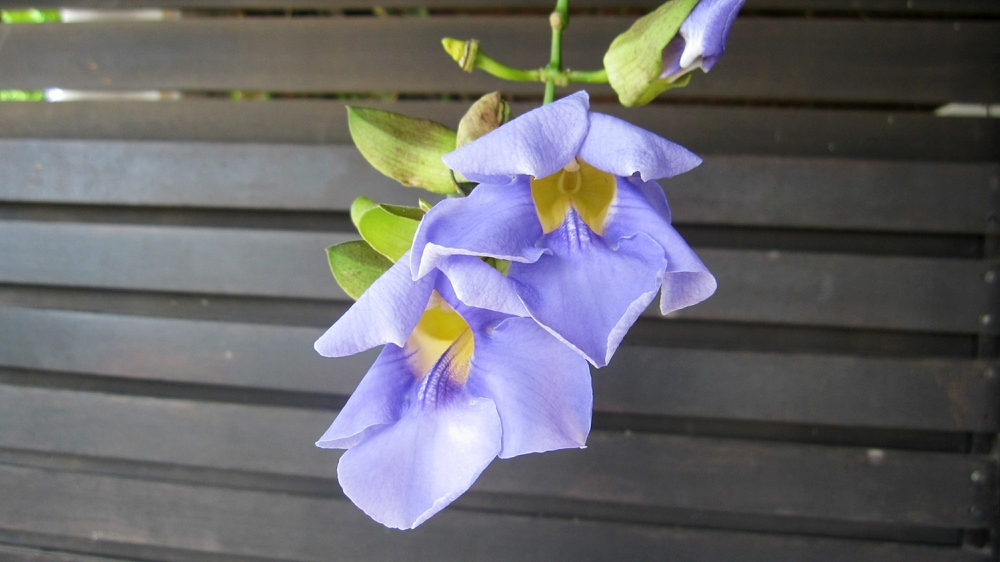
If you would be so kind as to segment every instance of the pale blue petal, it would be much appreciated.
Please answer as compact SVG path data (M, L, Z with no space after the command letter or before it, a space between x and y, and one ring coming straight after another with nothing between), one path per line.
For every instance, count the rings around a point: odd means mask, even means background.
M435 280L433 276L417 281L412 280L409 267L409 253L407 253L372 285L344 315L315 342L314 347L319 354L329 357L348 356L387 343L392 343L402 347L419 320L427 305Z
M412 529L442 509L467 490L501 449L501 423L493 402L485 398L473 398L464 390L445 404L427 407L416 405L408 409L398 422L374 432L365 440L344 453L338 467L338 479L346 495L370 517L389 528Z
M528 316L527 312L516 293L513 282L497 270L478 257L468 256L453 256L439 263L438 267L451 284L456 298L467 306L499 312L514 316Z
M681 146L625 121L605 114L590 113L590 130L580 150L579 156L586 162L599 169L614 175L628 177L638 172L643 180L648 180L671 177L690 170L699 165L702 160L698 156Z
M707 72L711 69L724 52L728 35L744 0L701 0L681 26L679 33L686 39L685 50L679 61L681 67L692 69L698 65Z
M339 448L346 449L352 447L383 426L398 421L407 408L407 397L417 380L407 361L408 355L403 349L393 344L387 344L346 404L341 410L330 427L315 445L322 448Z
M420 278L436 268L446 258L455 255L487 256L514 261L533 262L545 251L535 247L536 242L543 234L531 193L529 179L522 176L505 185L481 184L467 197L446 199L433 207L424 217L415 234L410 262L413 278Z
M590 430L593 399L589 367L584 359L541 328L533 320L525 318L508 318L486 333L476 333L472 372L467 385L470 394L492 398L500 416L503 432L501 458L559 449L584 447Z
M685 47L685 42L684 37L678 34L669 41L662 54L662 65L663 69L660 78L663 79L668 79L672 82L692 69L683 69L680 65L680 59Z
M466 176L477 181L488 180L492 177L519 175L531 175L538 178L550 175L569 163L578 152L588 129L587 111L589 107L589 98L586 92L581 91L531 111L513 120L499 128L443 157L445 164Z
M562 227L545 236L545 245L553 254L542 256L535 264L512 263L507 276L518 282L517 291L532 317L561 340L580 352L597 367L607 364L626 332L654 297L661 284L663 272L667 264L663 250L652 238L641 233L616 241L614 247L590 230L572 209Z
M662 283L660 306L662 315L698 303L713 295L718 283L695 253L663 215L662 206L667 204L659 185L652 181L634 186L629 180L619 180L616 199L608 216L604 236L609 243L642 232L648 235L662 247L667 263Z

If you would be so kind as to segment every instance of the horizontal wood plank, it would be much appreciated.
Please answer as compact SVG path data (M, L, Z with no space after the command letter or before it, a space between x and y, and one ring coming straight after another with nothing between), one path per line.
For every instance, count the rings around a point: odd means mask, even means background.
M988 555L959 549L884 543L645 526L445 511L410 533L397 533L379 527L346 501L132 480L72 473L55 473L15 467L0 467L0 485L11 492L0 507L0 528L74 537L100 542L155 546L201 552L327 562L333 553L342 560L476 560L577 561L614 559L624 555L631 560L659 560L666 551L678 562L724 559L736 562L791 561L806 558L820 562L852 562L863 558L896 562L986 562Z
M388 203L410 204L425 192L407 189L372 169L352 145L315 147L302 145L28 140L0 140L0 166L7 172L0 180L0 201L98 205L126 205L314 211L346 211L355 197L364 196ZM752 226L963 233L987 232L988 217L1000 207L1000 165L989 165L806 158L778 158L709 156L698 169L660 183L667 189L676 222Z
M474 9L521 8L542 10L551 9L552 3L545 0L395 0L389 2L374 2L362 0L5 0L5 5L13 7L56 7L94 9L164 8L203 9L227 8L232 9L350 9L367 8L376 5L386 8L417 8ZM904 14L962 15L969 14L999 14L1000 8L990 0L749 0L742 11L770 10L852 12L886 12ZM627 7L652 9L660 4L659 0L629 0L627 4L605 0L576 0L572 8L618 8Z
M861 158L971 162L996 161L1000 148L1000 120L943 118L927 113L905 111L667 105L625 108L612 104L594 103L591 109L618 116L649 129L702 154L724 154ZM0 138L40 139L179 140L189 141L321 144L350 143L343 102L314 100L280 100L265 102L234 102L227 100L188 100L165 103L134 102L0 103ZM455 127L470 102L409 101L392 103L357 102L362 105L378 107L430 119ZM522 114L537 105L515 102L514 114Z
M0 544L0 558L6 562L115 562L114 559L88 555L84 554L27 548L6 545Z
M594 372L595 409L608 413L924 430L996 432L1000 381L982 375L990 365L980 361L886 359L691 350L654 347L623 347L608 367ZM179 382L342 395L350 394L373 362L377 350L346 358L324 359L310 348L322 329L154 318L48 310L0 308L0 322L8 336L0 340L0 365L15 368L119 377L137 380Z
M547 19L540 17L435 17L427 18L362 18L174 21L155 23L112 22L73 26L55 24L10 26L0 58L0 88L37 89L52 87L107 90L255 90L289 92L485 92L498 87L498 81L482 72L465 74L440 50L440 37L456 35L480 38L485 53L500 55L505 63L526 69L542 65L549 46ZM1000 24L994 22L874 21L811 20L752 18L738 21L731 32L727 53L708 78L699 75L684 92L683 96L762 99L933 103L998 101L1000 77L991 71L1000 49ZM635 18L580 16L566 35L564 61L570 68L599 68L605 47ZM506 83L505 91L541 94L541 84ZM593 93L610 93L608 86L592 87Z
M342 300L347 299L332 278L322 253L325 247L355 237L348 234L212 228L169 227L8 221L0 223L0 282L28 284ZM996 330L996 293L983 276L996 264L969 260L861 256L703 249L698 253L719 281L719 291L703 304L673 313L677 318L977 333ZM653 304L649 314L657 317Z
M864 449L596 431L591 433L586 450L568 450L493 462L472 489L477 492L678 509L692 509L934 526L977 527L990 524L993 516L989 507L996 484L996 464L987 457L898 451L871 453ZM0 418L5 426L0 446L23 449L288 475L334 478L337 454L312 446L333 418L330 413L279 408L158 399L0 386ZM969 478L973 471L980 471L981 483ZM30 412L48 412L41 420Z

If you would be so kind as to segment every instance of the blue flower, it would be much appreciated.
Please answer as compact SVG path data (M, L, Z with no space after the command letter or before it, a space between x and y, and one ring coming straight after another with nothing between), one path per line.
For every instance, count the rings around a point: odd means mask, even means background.
M580 92L528 113L443 158L451 168L480 183L469 197L444 200L427 213L417 231L410 260L414 279L422 279L455 255L488 256L512 261L507 274L522 305L540 325L599 367L607 364L628 329L660 290L662 314L700 302L715 292L717 282L670 224L670 211L661 187L653 180L683 173L702 161L686 149L612 116L588 112L588 94Z
M712 68L724 52L729 31L737 15L745 0L701 0L695 7L682 24L678 33L667 45L663 53L663 71L660 78L672 82L698 67L707 72Z
M438 269L416 281L412 280L407 254L362 295L356 304L314 344L323 356L347 356L384 343L383 351L317 446L347 449L338 465L338 479L346 495L372 518L390 528L414 528L464 493L493 459L565 448L583 447L589 432L593 399L587 363L527 317L507 278L478 258L456 257L442 262Z

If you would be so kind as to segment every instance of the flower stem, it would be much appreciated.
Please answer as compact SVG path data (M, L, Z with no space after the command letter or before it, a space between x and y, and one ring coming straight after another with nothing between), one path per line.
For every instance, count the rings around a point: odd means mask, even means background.
M552 36L550 58L549 66L547 67L549 71L545 81L546 86L543 100L543 104L547 104L554 101L556 84L555 78L551 76L562 72L562 49L561 42L563 30L568 26L569 17L568 14L568 0L558 0L555 9L550 16L550 26L552 29Z

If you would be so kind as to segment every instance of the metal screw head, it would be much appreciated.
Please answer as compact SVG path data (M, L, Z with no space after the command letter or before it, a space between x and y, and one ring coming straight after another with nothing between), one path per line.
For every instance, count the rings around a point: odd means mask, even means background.
M990 271L985 272L983 278L986 283L994 283L996 279L996 272L992 270L988 270Z
M993 322L993 317L989 314L984 314L979 317L979 321L981 325L988 325Z
M977 483L981 483L985 481L986 477L983 471L977 470L972 472L970 477L972 482Z
M989 380L995 378L997 373L997 369L993 367L989 367L984 370L983 375L984 378Z

